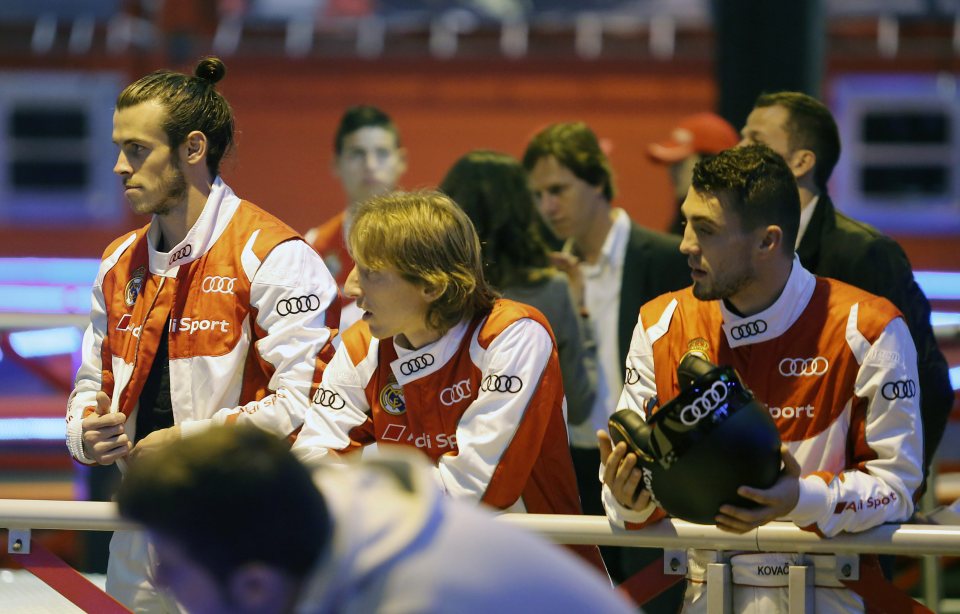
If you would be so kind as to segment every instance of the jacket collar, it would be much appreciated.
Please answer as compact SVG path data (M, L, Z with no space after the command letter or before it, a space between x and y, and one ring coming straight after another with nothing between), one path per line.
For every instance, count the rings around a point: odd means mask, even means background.
M187 233L183 240L166 252L157 251L155 247L160 240L160 228L155 215L147 231L149 263L151 273L168 277L175 277L180 266L198 259L210 250L225 229L241 201L219 176L212 185L210 194L198 219Z
M820 194L812 217L796 250L797 254L806 267L810 270L816 270L824 234L835 228L835 208L828 194L824 192Z
M729 310L722 300L718 301L722 316L724 333L731 348L762 342L781 336L802 314L812 296L816 283L816 277L801 266L799 258L795 254L790 275L784 289L774 303L762 312L746 317L742 317Z

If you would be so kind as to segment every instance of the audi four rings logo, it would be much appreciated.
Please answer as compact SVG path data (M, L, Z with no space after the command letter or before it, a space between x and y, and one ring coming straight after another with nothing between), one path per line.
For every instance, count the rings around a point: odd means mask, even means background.
M277 303L276 311L281 317L289 315L309 312L318 310L321 304L319 296L311 294L305 296L283 299Z
M318 388L313 397L313 403L335 410L343 409L345 406L345 401L340 395L330 390L322 388Z
M626 370L625 385L631 385L639 383L640 379L640 374L638 370L634 368L627 368Z
M691 426L697 423L704 417L708 415L716 409L727 397L728 393L726 385L722 382L716 382L691 404L684 407L680 413L680 419L686 426Z
M880 391L884 399L890 400L912 398L916 396L917 390L916 384L912 379L888 382L885 382Z
M517 393L522 389L523 383L521 379L517 376L495 375L489 375L482 381L481 390L486 391L508 393Z
M192 254L192 244L188 244L183 247L174 253L170 256L168 264L172 264L178 260L188 257Z
M469 398L471 394L471 383L469 379L465 379L456 383L452 386L442 390L439 397L442 404L446 406L451 406Z
M203 279L201 288L204 293L234 294L234 290L236 278L217 276L208 276Z
M779 370L780 374L787 377L818 376L825 374L829 366L829 361L824 357L818 356L814 358L785 358L780 361L779 366Z
M738 340L758 335L766 332L768 325L764 320L760 319L754 321L739 325L733 327L730 332L731 336L734 340Z
M431 354L427 353L415 357L402 363L400 366L400 370L403 375L410 375L420 371L434 364L435 359Z

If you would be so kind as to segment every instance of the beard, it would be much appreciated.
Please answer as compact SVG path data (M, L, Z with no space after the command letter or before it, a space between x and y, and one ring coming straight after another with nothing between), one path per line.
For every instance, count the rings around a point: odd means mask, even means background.
M170 212L184 201L187 191L187 185L183 173L175 166L173 166L169 175L165 176L159 186L159 190L163 195L160 199L151 209L151 213L158 215L164 215Z
M175 150L171 154L170 165L163 173L154 192L159 195L155 201L147 202L141 198L129 203L136 214L147 214L166 215L182 204L186 198L188 187L184 176L179 167L179 159Z
M755 270L753 264L749 263L738 270L729 272L724 275L719 275L714 279L712 284L708 286L701 282L694 282L692 291L696 299L704 301L728 299L734 296L751 283L755 277Z

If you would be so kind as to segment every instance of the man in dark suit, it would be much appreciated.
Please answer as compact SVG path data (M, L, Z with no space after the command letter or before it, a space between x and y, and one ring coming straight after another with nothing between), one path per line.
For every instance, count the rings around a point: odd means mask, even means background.
M797 180L801 203L801 220L797 251L804 267L817 275L834 278L888 299L903 313L917 349L922 422L924 433L924 469L925 475L942 436L954 399L947 364L936 343L930 322L930 304L914 279L909 259L898 244L871 226L848 217L836 210L827 192L826 185L840 154L840 141L835 121L826 106L808 95L795 92L781 92L759 96L742 132L742 144L762 143L770 147L785 159Z
M588 318L589 329L597 344L598 380L596 400L588 421L571 429L570 438L584 513L603 515L598 474L599 453L596 431L607 428L607 420L614 410L623 386L626 355L641 305L660 294L687 286L691 281L686 259L679 251L679 238L640 227L629 219L624 210L610 206L615 194L613 172L596 136L585 123L557 123L544 129L531 140L523 157L523 164L529 174L529 185L541 215L554 234L565 242L562 252L555 253L554 265L568 273L581 314ZM615 549L606 548L603 555L614 580L622 581L629 570L620 569Z

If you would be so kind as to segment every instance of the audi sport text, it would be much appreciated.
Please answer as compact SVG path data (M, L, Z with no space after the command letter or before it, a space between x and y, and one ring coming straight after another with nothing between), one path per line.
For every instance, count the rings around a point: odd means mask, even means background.
M130 332L135 338L139 338L142 330L142 325L131 326L132 314L124 314L119 320L115 330L125 332Z
M780 407L768 407L768 411L773 419L783 418L787 419L798 418L805 416L813 419L815 408L811 405L792 407L788 406Z
M181 332L185 332L192 334L198 331L216 331L219 329L220 332L227 333L231 322L224 320L215 320L197 319L189 317L181 318L170 318L168 331L172 333Z
M840 514L847 511L857 512L866 509L872 509L886 506L898 500L896 495L892 490L889 494L876 497L870 497L865 500L853 501L841 501L836 504L834 514Z
M456 449L457 443L455 434L438 433L433 439L429 434L421 433L415 436L412 432L403 439L407 427L399 424L391 424L386 427L381 437L383 441L405 442L418 448L425 449Z

